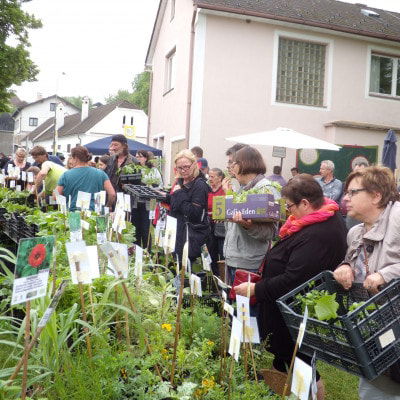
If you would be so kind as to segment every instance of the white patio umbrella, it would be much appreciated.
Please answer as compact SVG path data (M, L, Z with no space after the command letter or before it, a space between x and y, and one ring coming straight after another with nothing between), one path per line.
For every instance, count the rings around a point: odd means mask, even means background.
M338 151L341 147L326 141L304 134L298 132L288 128L280 127L270 131L265 131L249 134L225 138L227 140L252 145L263 145L285 147L295 149L322 149Z

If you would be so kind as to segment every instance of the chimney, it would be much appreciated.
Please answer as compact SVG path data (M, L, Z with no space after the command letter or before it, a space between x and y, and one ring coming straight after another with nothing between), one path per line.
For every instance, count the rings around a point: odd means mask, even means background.
M63 125L64 127L64 106L62 103L58 103L56 109L56 129L59 130Z
M89 99L86 95L84 98L83 96L82 103L81 120L81 121L85 120L88 116L89 112Z

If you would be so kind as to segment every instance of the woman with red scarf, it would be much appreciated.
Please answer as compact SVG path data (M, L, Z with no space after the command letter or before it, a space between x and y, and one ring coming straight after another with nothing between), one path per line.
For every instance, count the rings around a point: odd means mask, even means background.
M324 197L320 186L311 175L301 174L294 177L282 190L282 196L286 201L286 206L291 215L281 229L279 235L280 239L266 255L262 281L250 284L250 294L255 295L260 307L258 321L261 339L268 338L269 349L275 356L273 364L274 368L282 372L286 372L290 364L294 348L294 343L276 303L276 300L324 270L334 270L343 259L346 251L346 230L343 219L339 212L339 207L336 202ZM247 282L234 288L237 294L246 295L247 289ZM318 382L318 399L324 399L322 380ZM298 356L310 364L311 359L299 352Z

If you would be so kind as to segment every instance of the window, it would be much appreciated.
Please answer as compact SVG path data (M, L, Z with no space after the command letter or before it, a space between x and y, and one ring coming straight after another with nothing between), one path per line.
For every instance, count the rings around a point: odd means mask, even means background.
M130 121L131 127L133 125L134 121L134 119L132 115Z
M317 43L296 40L285 38L279 38L279 44L278 59L277 78L276 101L302 105L322 107L324 103L325 60L326 50L326 45Z
M38 118L29 118L29 126L37 126L38 124Z
M71 149L71 144L67 144L67 152L70 153Z
M50 103L50 111L54 111L52 112L56 111L56 103Z
M165 88L164 92L166 93L174 88L175 82L175 65L174 61L176 49L174 48L171 52L167 54L166 58L165 69Z
M171 0L171 5L170 16L170 20L171 22L174 18L175 14L175 0Z
M376 54L372 54L371 57L370 86L370 93L382 94L392 96L400 96L400 58L380 55Z
M123 119L123 124L124 126L126 121L126 117L124 114Z

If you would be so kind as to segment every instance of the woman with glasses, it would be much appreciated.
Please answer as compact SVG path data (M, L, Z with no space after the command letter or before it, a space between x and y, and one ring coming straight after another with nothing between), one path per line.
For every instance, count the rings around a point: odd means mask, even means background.
M362 222L349 230L347 238L348 246L344 262L334 272L335 279L346 289L350 289L353 283L363 283L364 288L374 294L378 292L380 286L388 283L393 279L400 278L400 208L399 195L392 172L389 168L376 166L352 172L346 180L344 199L346 203L349 216ZM400 363L397 363L397 379L395 378L396 370L393 368L385 374L372 381L361 378L359 392L361 400L400 400Z
M268 347L275 357L273 363L274 368L282 372L286 372L290 363L294 348L294 344L276 302L279 298L324 270L333 270L343 259L346 249L346 230L343 219L338 211L339 207L336 202L328 198L324 198L322 190L317 181L309 174L301 174L294 176L282 190L282 196L286 201L287 208L290 214L286 222L279 231L279 240L266 255L263 273L263 278L260 282L250 284L250 294L256 296L257 301L260 305L260 311L258 320L261 339L268 339ZM324 399L324 391L322 382L317 373L318 400ZM236 293L245 296L247 291L247 282L235 287ZM311 358L299 353L299 357L310 364Z
M169 215L177 219L177 230L175 252L179 262L182 262L182 253L188 232L189 238L189 260L194 261L201 253L201 247L206 241L210 233L210 225L207 213L208 196L209 188L202 173L199 168L195 157L188 148L179 152L175 157L174 161L177 180L173 188L170 193L166 195L166 203L170 205L170 210Z
M241 212L236 212L226 225L226 230L224 246L224 251L230 285L234 282L234 279L237 269L243 269L253 273L257 273L267 250L276 233L277 224L273 222L259 222L256 220L242 218ZM274 186L272 182L265 177L266 167L265 163L261 154L258 150L250 146L244 146L234 153L230 167L230 173L236 178L240 185L239 192L254 189L268 188L276 199L280 198L280 191Z

